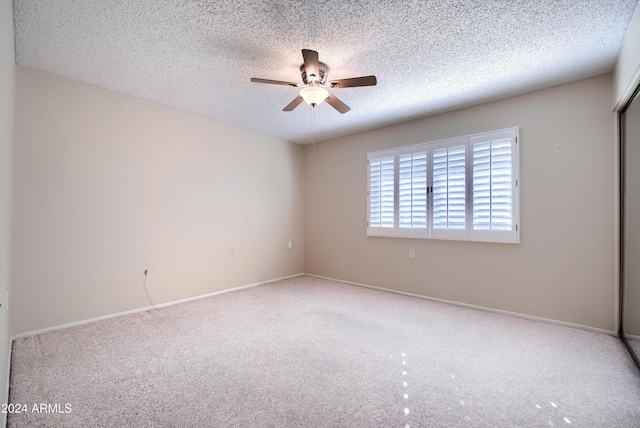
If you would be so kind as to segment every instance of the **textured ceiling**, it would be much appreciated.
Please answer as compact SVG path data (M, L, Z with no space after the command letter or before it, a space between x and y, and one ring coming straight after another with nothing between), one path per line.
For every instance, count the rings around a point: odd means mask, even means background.
M535 90L611 71L638 0L449 0L338 0L334 1L254 0L14 0L17 63L97 85L302 144L322 140ZM335 89L334 94L351 107L351 111L342 115L325 103L314 109L314 138L311 134L311 107L304 103L292 112L281 111L297 94L297 88L249 82L251 77L299 82L303 48L319 51L319 59L329 66L329 80L376 74L378 86Z

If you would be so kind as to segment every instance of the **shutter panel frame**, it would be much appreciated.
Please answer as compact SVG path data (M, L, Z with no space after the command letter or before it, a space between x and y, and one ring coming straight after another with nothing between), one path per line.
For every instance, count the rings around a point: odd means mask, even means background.
M368 154L367 165L367 235L376 236L391 236L392 232L395 228L395 196L396 192L395 187L395 150L372 153Z
M456 240L469 240L468 183L469 137L460 137L430 144L432 164L432 181L433 191L431 196L433 209L432 216L431 239Z
M470 141L470 149L472 158L471 173L471 202L473 214L470 240L478 241L512 243L519 243L520 239L519 214L519 128L512 128L499 131L471 136Z
M429 239L429 231L430 212L428 191L429 183L429 144L420 144L397 149L396 154L398 165L397 175L398 179L397 217L398 221L395 236L400 237Z

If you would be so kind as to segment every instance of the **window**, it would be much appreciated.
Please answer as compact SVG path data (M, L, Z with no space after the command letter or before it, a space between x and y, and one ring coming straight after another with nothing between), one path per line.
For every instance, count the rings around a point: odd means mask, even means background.
M504 130L376 152L368 153L368 205L367 234L371 236L383 236L519 243L518 160L518 127Z

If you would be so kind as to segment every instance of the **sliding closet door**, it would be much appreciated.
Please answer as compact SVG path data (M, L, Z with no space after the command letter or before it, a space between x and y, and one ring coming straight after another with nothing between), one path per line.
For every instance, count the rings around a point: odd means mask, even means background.
M622 161L621 199L622 203L622 303L622 334L636 358L636 363L640 357L640 98L637 94L621 115L622 147L621 145Z

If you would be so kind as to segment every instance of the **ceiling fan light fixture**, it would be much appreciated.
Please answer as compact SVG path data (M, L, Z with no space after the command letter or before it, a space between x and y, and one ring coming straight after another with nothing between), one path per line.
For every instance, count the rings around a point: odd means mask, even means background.
M329 105L340 113L343 114L350 111L350 107L344 103L333 94L328 92L327 88L346 88L368 86L373 86L377 84L377 79L373 75L335 80L325 84L327 80L328 65L318 61L318 53L315 51L304 49L302 51L304 63L300 66L301 76L303 84L298 84L290 82L276 80L257 78L251 78L251 82L290 86L301 88L298 95L288 105L283 108L283 111L288 112L292 111L304 101L313 107L322 103L326 100Z
M300 95L309 105L314 106L321 104L329 96L329 92L325 89L321 87L317 86L308 86L300 90Z

